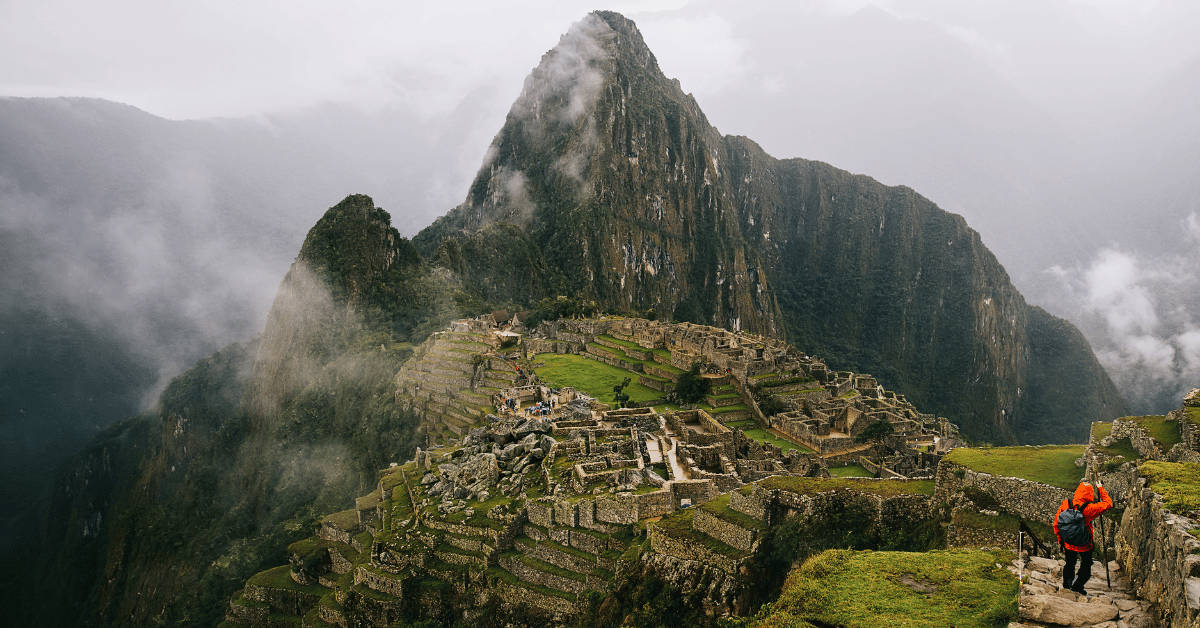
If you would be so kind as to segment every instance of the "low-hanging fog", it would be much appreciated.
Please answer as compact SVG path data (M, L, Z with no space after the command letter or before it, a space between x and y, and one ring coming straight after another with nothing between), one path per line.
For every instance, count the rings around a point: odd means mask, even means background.
M0 367L10 384L0 403L4 460L63 455L102 425L149 404L166 380L212 349L259 333L272 296L306 232L325 209L352 192L370 194L408 236L460 201L529 71L567 28L593 8L613 8L635 19L667 75L677 77L722 132L750 136L775 156L817 159L894 184L905 184L965 218L981 233L1029 300L1079 324L1135 410L1164 411L1200 379L1200 38L1200 5L1187 2L979 1L657 2L598 7L576 2L460 3L162 3L149 0L87 3L0 3L0 97L0 166L0 346ZM42 376L28 364L39 361L62 373L63 386L34 390L20 382ZM52 362L37 339L70 338ZM87 407L53 405L69 386Z

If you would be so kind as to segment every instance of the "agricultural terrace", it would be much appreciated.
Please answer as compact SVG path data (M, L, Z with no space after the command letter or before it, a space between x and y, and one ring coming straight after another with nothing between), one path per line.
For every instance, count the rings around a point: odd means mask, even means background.
M534 371L541 380L554 387L571 387L610 405L614 396L613 387L619 385L627 377L632 380L624 390L631 402L640 404L663 403L663 393L649 388L639 383L638 378L641 374L616 367L579 355L543 353L533 357Z
M1075 465L1075 460L1083 456L1085 445L1051 445L1046 446L982 447L961 447L953 450L944 458L951 462L976 471L999 476L1014 477L1042 483L1073 491L1082 478L1084 469Z

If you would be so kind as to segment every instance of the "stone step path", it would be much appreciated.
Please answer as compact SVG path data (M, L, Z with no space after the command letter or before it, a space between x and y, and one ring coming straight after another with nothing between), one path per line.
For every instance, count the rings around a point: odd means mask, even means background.
M1015 560L1010 570L1019 575L1022 582L1019 599L1019 611L1020 621L1010 624L1009 628L1048 626L1093 626L1099 628L1150 628L1158 625L1157 616L1150 603L1135 596L1117 561L1109 561L1112 589L1107 586L1104 564L1098 560L1093 563L1091 577L1085 586L1086 596L1062 588L1062 573L1064 561L1032 556L1025 561Z

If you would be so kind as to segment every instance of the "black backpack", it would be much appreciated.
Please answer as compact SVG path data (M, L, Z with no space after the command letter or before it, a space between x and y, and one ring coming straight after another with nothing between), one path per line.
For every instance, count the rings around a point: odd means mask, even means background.
M1093 502L1089 501L1078 508L1072 507L1065 510L1058 515L1057 524L1060 537L1064 543L1079 547L1091 545L1092 539L1090 532L1086 525L1083 509Z

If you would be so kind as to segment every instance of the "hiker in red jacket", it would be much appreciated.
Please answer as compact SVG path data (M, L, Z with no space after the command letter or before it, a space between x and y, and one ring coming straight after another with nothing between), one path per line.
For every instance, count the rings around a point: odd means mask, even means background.
M1100 482L1096 484L1100 497L1097 501L1092 484L1083 481L1076 489L1071 500L1064 500L1056 513L1053 528L1065 555L1065 565L1063 571L1063 587L1085 595L1084 586L1091 575L1093 540L1092 521L1103 512L1113 507L1113 501ZM1076 564L1078 560L1078 573L1076 576Z

